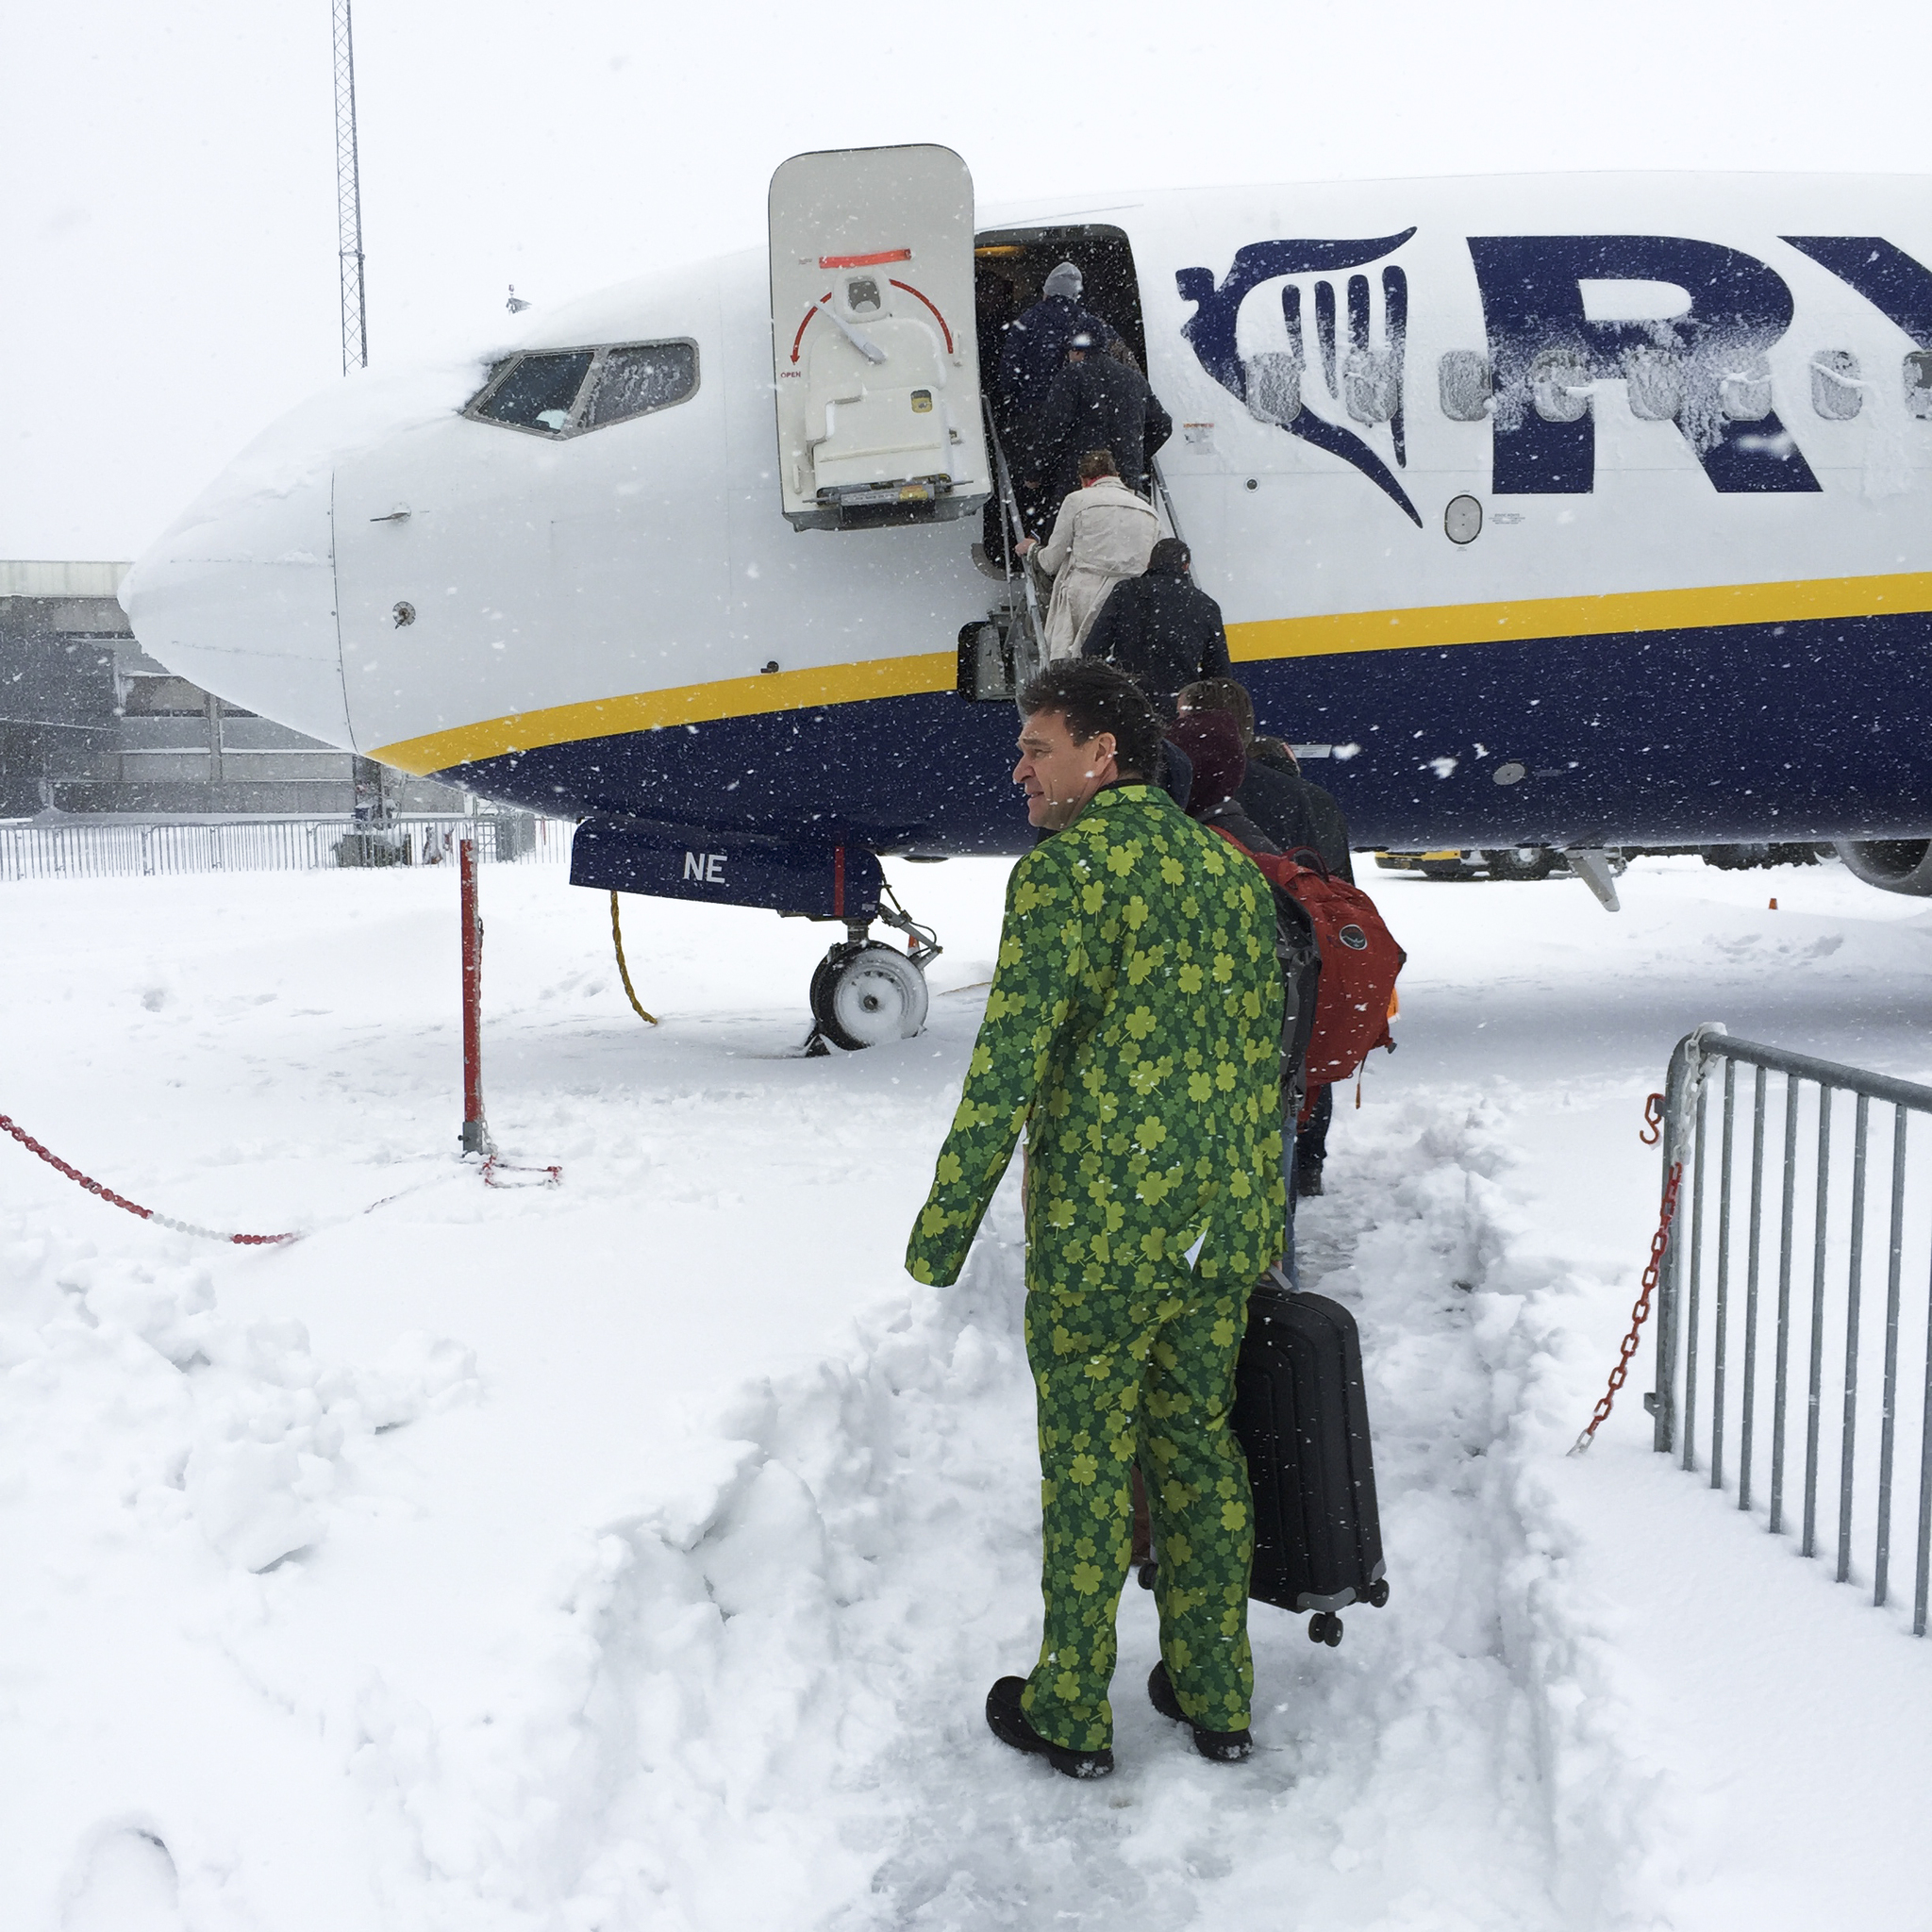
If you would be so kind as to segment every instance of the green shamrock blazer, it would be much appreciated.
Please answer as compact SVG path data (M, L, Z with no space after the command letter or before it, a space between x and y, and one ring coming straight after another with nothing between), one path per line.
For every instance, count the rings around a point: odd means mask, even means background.
M1271 889L1257 869L1225 841L1186 817L1161 789L1131 783L1102 791L1069 826L1019 860L1009 881L997 968L958 1110L908 1248L908 1271L927 1284L955 1281L1023 1127L1028 1132L1027 1286L1034 1290L1164 1291L1199 1242L1195 1270L1203 1280L1250 1285L1280 1255L1286 1230L1278 1061L1282 1009Z

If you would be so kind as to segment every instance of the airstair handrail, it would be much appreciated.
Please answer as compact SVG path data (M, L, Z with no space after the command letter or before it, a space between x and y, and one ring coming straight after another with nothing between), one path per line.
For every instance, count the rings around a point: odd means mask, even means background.
M1014 572L1015 544L1024 533L1007 459L988 398L982 398L990 443L992 450L1001 506L1003 531L1003 559L1011 608L1010 591ZM1021 558L1019 571L1023 592L1027 664L1021 665L1016 652L1014 687L1016 698L1044 665L1043 625L1031 572Z
M1171 493L1157 458L1149 458L1149 474L1158 506L1165 513L1171 535L1185 543L1185 539L1179 524Z

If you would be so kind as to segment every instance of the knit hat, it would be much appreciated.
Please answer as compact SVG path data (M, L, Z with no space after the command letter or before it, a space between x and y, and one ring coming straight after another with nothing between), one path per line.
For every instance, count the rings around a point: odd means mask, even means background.
M1046 297L1061 297L1077 302L1082 295L1084 281L1080 269L1070 261L1063 261L1052 270L1045 279L1043 292Z

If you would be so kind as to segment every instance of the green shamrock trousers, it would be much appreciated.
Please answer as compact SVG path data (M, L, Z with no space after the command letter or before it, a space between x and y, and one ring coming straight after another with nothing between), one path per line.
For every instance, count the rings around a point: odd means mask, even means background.
M1132 1543L1131 1466L1141 1467L1159 1560L1156 1584L1161 1652L1182 1708L1194 1724L1228 1732L1249 1726L1253 1672L1246 1624L1254 1522L1245 1459L1230 1426L1236 1360L1244 1330L1248 1288L1204 1280L1175 1257L1163 1294L1035 1289L1025 1299L1025 1339L1036 1383L1042 1481L1044 1631L1041 1656L1022 1702L1038 1734L1066 1748L1093 1751L1111 1745L1109 1689L1117 1656L1116 1615Z

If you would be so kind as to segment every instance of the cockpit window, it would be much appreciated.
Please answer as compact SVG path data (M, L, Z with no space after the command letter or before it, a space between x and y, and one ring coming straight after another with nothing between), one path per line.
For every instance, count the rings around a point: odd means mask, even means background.
M475 408L475 414L495 422L560 433L570 426L575 399L592 361L592 351L583 350L553 354L535 354L522 357Z
M676 341L604 350L586 416L586 426L594 428L668 407L685 399L696 387L696 349L692 343Z
M498 365L487 385L465 409L469 416L543 435L561 437L605 426L681 403L694 392L698 384L697 347L689 340L528 353Z

